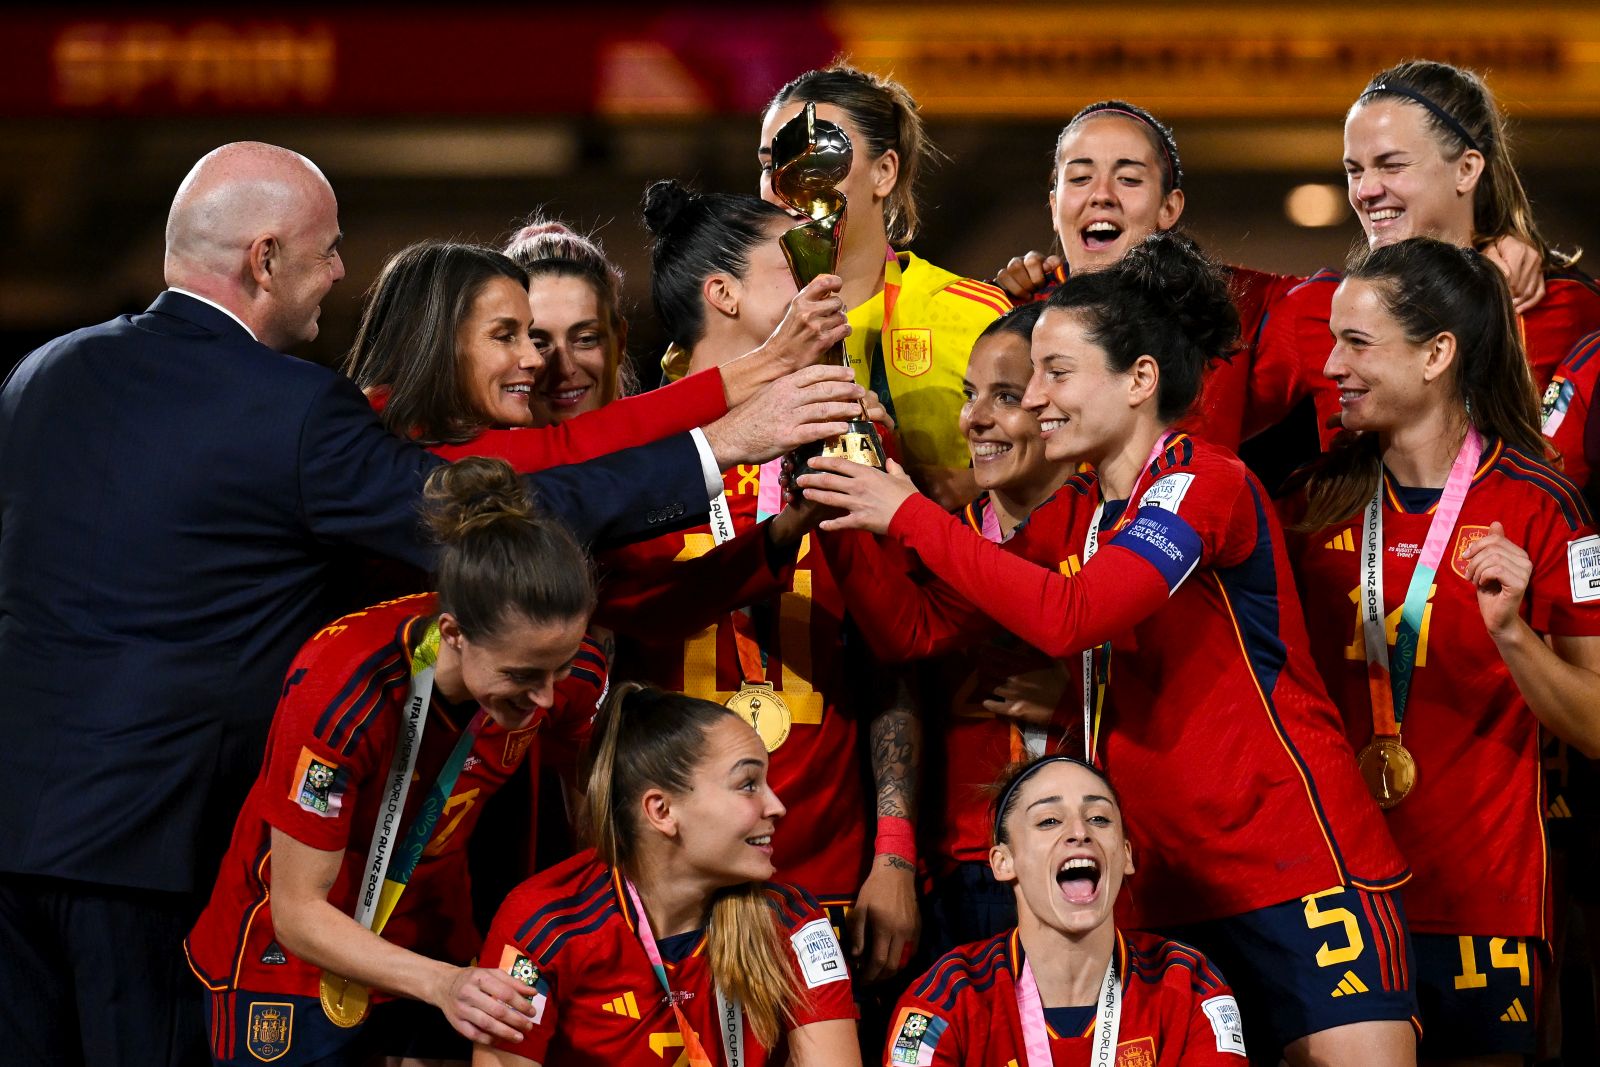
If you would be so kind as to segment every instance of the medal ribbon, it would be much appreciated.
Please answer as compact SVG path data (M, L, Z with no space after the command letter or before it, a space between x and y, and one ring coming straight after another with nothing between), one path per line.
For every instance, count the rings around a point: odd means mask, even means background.
M1429 527L1402 606L1392 658L1389 654L1385 622L1382 514L1385 485L1381 472L1377 490L1363 517L1364 534L1361 557L1362 581L1363 640L1375 737L1399 738L1420 642L1421 624L1432 585L1482 455L1484 439L1471 426L1455 458Z
M380 932L398 903L422 857L461 771L482 728L488 718L488 712L480 707L463 730L407 833L402 847L391 862L383 884L374 932Z
M418 755L428 707L431 703L440 635L436 618L428 626L411 655L411 678L406 707L373 832L362 883L362 892L353 918L363 926L373 930L401 815L404 810Z
M766 676L765 663L748 609L741 609L731 613L729 618L739 662L742 683L762 683ZM734 523L725 487L710 507L710 526L715 546L720 546L735 536ZM777 477L769 478L768 463L762 466L758 476L757 488L758 508L763 490L769 481L776 485Z
M633 883L624 877L623 882L636 913L638 937L665 995L663 1001L671 1010L684 1042L685 1054L691 1067L712 1067L710 1059L698 1037L686 1018L671 988L657 942L641 899ZM716 992L726 1064L730 1067L743 1067L743 1022L742 1007L737 1000L725 998L719 987Z
M1024 958L1016 986L1016 1000L1023 1033L1026 1067L1050 1067L1053 1063L1044 1011L1030 962ZM1120 1027L1120 1002L1121 984L1117 977L1115 965L1120 939L1119 934L1105 973L1097 1003L1097 1013L1090 1051L1090 1063L1095 1067L1114 1067ZM1020 939L1015 933L1017 955L1022 955Z
M1104 700L1110 670L1111 644L1108 640L1098 648L1101 653L1097 661L1096 649L1085 649L1082 654L1082 672L1085 760L1093 765L1096 761ZM1164 433L1158 436L1144 465L1137 476L1122 513L1109 533L1113 536L1131 522L1137 510L1137 501L1141 482L1163 452L1183 436ZM1103 483L1100 498L1090 521L1081 561L1085 567L1098 551L1100 527L1105 506Z
M887 339L890 330L902 286L902 273L896 252L891 245L885 244L885 266L883 292L883 303L884 311L880 334L881 338Z

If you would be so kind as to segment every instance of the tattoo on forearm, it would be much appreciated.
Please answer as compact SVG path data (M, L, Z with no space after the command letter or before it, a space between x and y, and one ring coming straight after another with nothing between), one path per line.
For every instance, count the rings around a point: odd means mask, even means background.
M882 858L888 865L896 869L907 872L915 873L916 869L915 865L896 855L885 855Z
M916 811L916 779L920 761L921 725L914 711L898 702L877 716L871 724L872 769L877 793L877 812L879 816L913 819Z

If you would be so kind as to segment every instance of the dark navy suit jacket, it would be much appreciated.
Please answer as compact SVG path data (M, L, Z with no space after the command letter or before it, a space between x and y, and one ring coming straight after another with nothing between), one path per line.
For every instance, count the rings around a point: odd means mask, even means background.
M422 480L442 460L384 431L356 386L331 370L272 351L215 307L169 290L142 315L127 316L59 338L25 358L0 393L0 871L172 891L207 889L241 801L257 771L285 670L299 646L329 617L329 585L359 549L427 568L433 558L415 511ZM687 434L531 477L543 507L566 520L582 542L622 543L704 519L706 491L696 448Z

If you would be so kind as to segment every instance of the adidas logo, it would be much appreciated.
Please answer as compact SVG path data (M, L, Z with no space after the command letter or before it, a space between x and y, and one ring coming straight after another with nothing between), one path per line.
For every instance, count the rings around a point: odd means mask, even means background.
M1564 798L1559 796L1550 804L1547 811L1547 818L1571 818L1572 814L1571 810Z
M275 940L266 947L260 957L260 963L266 965L283 965L287 963L287 957Z
M1528 1022L1529 1018L1519 999L1514 999L1507 1011L1500 1016L1500 1021L1517 1023Z
M1335 998L1355 995L1368 992L1368 988L1353 971L1347 970L1335 989L1330 995Z
M1346 529L1324 544L1325 548L1338 551L1357 551L1352 529Z
M629 991L607 1003L601 1005L603 1011L628 1017L636 1020L640 1019L640 1015L634 994Z

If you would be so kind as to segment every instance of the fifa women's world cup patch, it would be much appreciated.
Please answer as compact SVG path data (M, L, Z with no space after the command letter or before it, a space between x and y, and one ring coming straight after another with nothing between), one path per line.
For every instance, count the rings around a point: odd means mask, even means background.
M535 1024L540 1024L548 999L549 987L530 957L520 952L516 945L508 945L503 948L500 964L501 969L507 972L513 979L535 988L536 992L534 996L528 998L532 1011L532 1019Z
M948 1022L939 1016L912 1008L905 1008L895 1026L895 1036L890 1061L897 1067L924 1067L932 1063L938 1041L948 1027Z
M332 818L340 814L344 796L344 776L341 768L303 745L292 783L289 798L304 810L323 817Z

